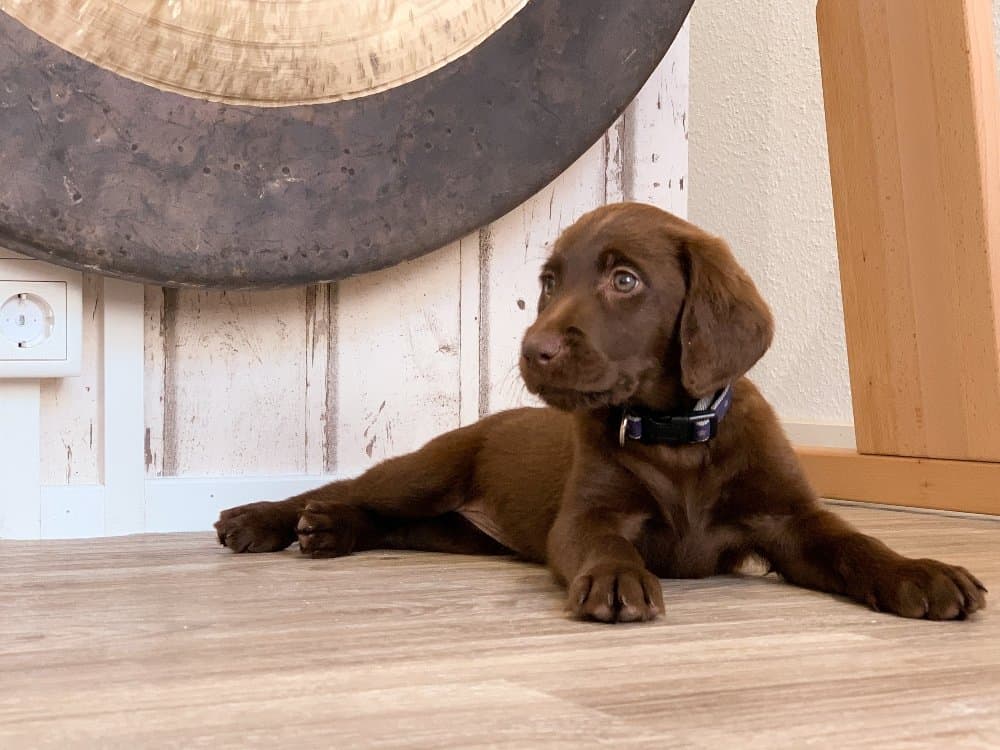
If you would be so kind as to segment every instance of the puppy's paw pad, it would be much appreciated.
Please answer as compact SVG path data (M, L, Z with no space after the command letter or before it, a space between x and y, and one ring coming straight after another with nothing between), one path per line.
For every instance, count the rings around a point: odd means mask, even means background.
M294 541L293 518L282 503L266 502L256 502L222 511L218 520L214 525L219 543L237 553L252 552L272 552L286 548Z
M643 568L611 565L595 567L581 574L571 583L568 593L568 609L576 618L610 623L617 622L633 622L653 620L665 611L660 580Z
M906 560L889 569L881 571L875 578L873 589L865 598L874 609L906 617L939 620L963 619L986 606L986 588L978 579L962 567L950 565L929 559Z
M301 553L317 557L335 557L351 554L356 546L361 526L365 520L362 510L348 506L330 503L308 504L299 517L296 528Z

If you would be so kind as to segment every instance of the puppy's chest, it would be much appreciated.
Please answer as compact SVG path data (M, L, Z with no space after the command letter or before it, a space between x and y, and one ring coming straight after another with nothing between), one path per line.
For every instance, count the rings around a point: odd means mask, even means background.
M739 535L735 529L715 523L715 508L721 497L722 484L711 472L689 471L663 472L644 465L633 472L648 494L648 515L634 541L652 571L664 577L699 577L712 575L729 566L729 557L741 557Z

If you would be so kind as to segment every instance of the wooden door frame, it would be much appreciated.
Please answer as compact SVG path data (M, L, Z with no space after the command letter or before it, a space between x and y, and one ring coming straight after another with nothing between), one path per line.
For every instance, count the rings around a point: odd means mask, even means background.
M835 216L858 451L802 447L797 450L807 472L821 496L928 508L1000 514L1000 107L990 0L910 0L818 0L817 22Z

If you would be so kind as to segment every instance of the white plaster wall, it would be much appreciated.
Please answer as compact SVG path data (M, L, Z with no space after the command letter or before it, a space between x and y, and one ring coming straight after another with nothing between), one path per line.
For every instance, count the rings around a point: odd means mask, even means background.
M778 326L774 347L751 374L786 422L849 424L853 422L826 145L814 1L776 2L772 0L696 0L691 17L689 160L690 164L689 218L728 240L773 307ZM994 0L994 27L1000 30L1000 0Z

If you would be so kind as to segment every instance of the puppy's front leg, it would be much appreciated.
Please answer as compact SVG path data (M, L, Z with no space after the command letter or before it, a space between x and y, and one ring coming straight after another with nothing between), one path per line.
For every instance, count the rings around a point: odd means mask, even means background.
M660 580L646 569L644 561L625 533L628 519L623 513L600 508L580 509L570 502L557 517L548 539L548 563L563 583L568 584L567 608L576 617L607 622L626 622L652 620L665 610Z
M251 552L271 552L283 550L296 540L296 524L306 501L297 497L282 501L260 501L230 508L222 511L219 518L214 525L219 543L238 553Z
M237 552L269 552L283 549L298 539L302 551L318 556L338 556L379 545L384 535L402 522L438 517L459 507L467 496L484 430L489 426L485 420L437 437L415 452L383 461L356 478L331 483L283 501L250 503L223 511L215 525L220 543Z
M907 617L939 620L962 619L985 606L985 586L964 568L929 559L911 559L898 554L877 539L860 533L840 518L810 502L802 504L798 512L756 519L761 550L776 571L789 581L805 587L846 595L875 609Z
M220 543L235 552L271 552L283 550L298 539L303 552L325 557L343 555L373 546L381 536L380 516L363 507L365 496L358 491L359 478L327 484L314 490L280 501L260 501L223 510L214 526ZM387 469L377 466L373 470L383 474Z

